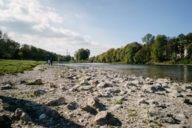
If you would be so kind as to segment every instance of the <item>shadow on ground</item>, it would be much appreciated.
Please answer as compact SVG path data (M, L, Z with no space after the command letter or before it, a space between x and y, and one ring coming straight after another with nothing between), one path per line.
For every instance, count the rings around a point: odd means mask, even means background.
M60 128L81 128L82 126L68 119L66 119L62 116L56 111L44 105L39 104L35 102L21 99L12 98L10 97L0 96L0 98L5 105L6 103L6 106L4 105L4 109L8 111L13 112L18 108L20 108L24 110L31 118L32 122L37 125L44 126L42 127ZM46 118L42 120L39 120L39 116L42 114L46 114Z

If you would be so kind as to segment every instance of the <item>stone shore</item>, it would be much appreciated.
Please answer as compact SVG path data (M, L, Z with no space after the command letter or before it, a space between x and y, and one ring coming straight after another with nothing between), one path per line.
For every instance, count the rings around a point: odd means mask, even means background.
M120 128L192 128L192 83L180 83L172 81L168 79L155 79L140 77L133 75L128 75L119 73L112 71L95 68L79 68L63 66L56 66L39 65L31 71L27 71L13 75L4 75L0 76L0 128L51 128L111 128L115 127Z

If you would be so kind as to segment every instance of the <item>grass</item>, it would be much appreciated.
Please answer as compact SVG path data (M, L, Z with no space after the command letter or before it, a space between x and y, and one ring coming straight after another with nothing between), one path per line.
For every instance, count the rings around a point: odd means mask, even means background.
M32 69L36 66L43 63L42 61L38 61L22 60L0 60L0 74L8 74L21 73L25 71L26 70L30 70Z

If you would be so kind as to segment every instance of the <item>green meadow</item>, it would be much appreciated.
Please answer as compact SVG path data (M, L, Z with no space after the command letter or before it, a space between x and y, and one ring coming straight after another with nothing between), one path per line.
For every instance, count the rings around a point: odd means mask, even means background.
M38 61L22 60L0 60L0 74L8 74L21 73L26 70L30 70L34 68L36 66L40 64L44 64L43 63L42 61Z

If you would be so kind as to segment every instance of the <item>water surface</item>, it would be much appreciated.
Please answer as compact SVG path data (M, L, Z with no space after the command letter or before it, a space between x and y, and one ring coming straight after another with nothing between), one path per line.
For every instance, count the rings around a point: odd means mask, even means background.
M121 72L131 75L129 74L133 74L137 76L151 77L154 78L170 78L173 80L181 82L192 82L192 66L186 65L139 65L121 64L112 64L94 63L73 63L71 64L64 64L64 65L76 67L95 67L103 69L117 71L117 72Z

